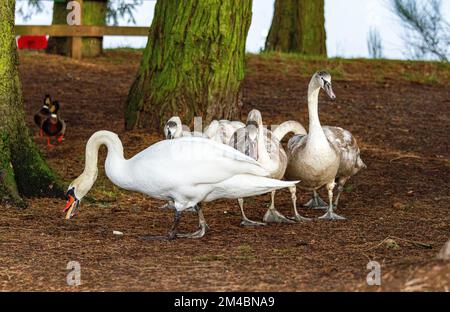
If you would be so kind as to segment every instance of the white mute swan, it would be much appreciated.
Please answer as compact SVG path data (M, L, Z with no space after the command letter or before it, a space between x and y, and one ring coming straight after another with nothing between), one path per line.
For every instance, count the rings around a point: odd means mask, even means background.
M292 132L301 134L306 133L305 129L298 122L292 121L287 122L279 126L275 134L264 128L261 114L259 110L254 109L248 113L247 126L236 131L228 144L233 147L258 161L262 166L270 172L270 177L277 179L283 178L287 164L287 157L286 153L281 145L280 141L287 133ZM274 204L275 190L271 191L271 203L263 219L265 222L292 223L293 221L287 218L276 209ZM264 223L249 220L246 216L243 207L243 198L239 198L238 201L241 211L242 217L241 225L264 225ZM295 219L299 221L308 219L301 216L296 209L296 205L294 205L295 213ZM295 185L289 188L294 197L295 195Z
M296 182L288 182L265 178L270 174L258 162L228 146L207 139L195 137L185 137L174 140L163 140L145 149L129 159L124 159L122 143L115 133L107 131L98 131L91 136L86 145L85 167L83 173L71 183L66 194L68 199L65 210L67 219L73 217L77 212L80 200L89 192L97 177L98 151L101 145L106 145L108 151L105 163L105 171L108 178L116 185L127 190L139 192L154 198L173 202L176 210L173 227L165 239L173 239L179 236L177 229L181 216L181 212L192 207L197 207L198 203L212 201L219 198L226 198L233 199L261 194L285 187L292 187ZM201 237L205 232L201 229L187 237Z
M239 121L231 121L222 119L224 120L214 120L208 125L204 129L204 137L208 138L216 142L224 144L228 144L231 137L237 129L244 128L246 125ZM168 120L164 128L164 132L166 139L171 139L178 138L184 136L190 136L190 133L185 133L182 129L182 125L181 121L179 117L175 116ZM239 199L239 203L243 217L242 225L266 225L263 223L249 220L245 215L243 208L243 199ZM162 207L164 209L166 208L173 209L173 205L170 202ZM201 213L201 207L198 211ZM199 223L201 218L199 214ZM252 158L256 159L256 156Z
M302 136L294 136L288 143L288 154L289 158L286 176L291 179L301 179L300 187L314 191L314 197L312 201L312 205L318 204L317 190L325 185L327 189L329 200L327 212L319 219L336 220L346 219L333 212L333 189L335 185L335 178L339 176L338 171L342 163L343 167L347 167L347 159L349 156L357 162L359 155L354 148L356 143L350 133L339 128L329 127L322 127L320 123L318 111L318 98L320 89L324 89L330 98L334 100L336 98L331 86L331 75L324 71L319 71L314 74L309 84L308 91L309 134ZM347 168L343 169L347 174Z

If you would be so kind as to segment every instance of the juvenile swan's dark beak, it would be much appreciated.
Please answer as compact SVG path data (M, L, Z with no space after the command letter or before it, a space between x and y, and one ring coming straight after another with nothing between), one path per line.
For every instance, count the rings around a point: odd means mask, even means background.
M332 87L330 82L324 82L324 89L329 97L333 100L337 99L336 98L336 97L332 89Z
M73 188L69 190L66 195L67 199L66 205L63 211L64 212L66 213L65 219L67 219L67 220L73 217L77 214L78 210L79 201L76 197L74 193L74 189Z

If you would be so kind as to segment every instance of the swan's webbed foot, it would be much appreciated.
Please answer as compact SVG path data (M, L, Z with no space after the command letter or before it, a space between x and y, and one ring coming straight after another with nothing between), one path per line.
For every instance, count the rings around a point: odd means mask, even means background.
M166 240L166 241L175 239L177 236L177 230L180 222L181 216L181 212L177 210L175 210L174 219L172 227L167 236L143 236L139 238L142 240Z
M194 239L201 238L205 235L206 231L209 227L207 224L202 211L201 204L197 204L196 206L189 208L198 213L199 221L199 225L200 229L197 231L193 233L183 234L176 234L176 237L181 238L189 238Z
M247 218L243 218L240 224L242 226L264 226L267 224L263 222L254 221Z
M297 221L312 221L312 219L310 218L304 217L297 213L293 216L295 217L290 217L289 219Z
M269 208L265 214L263 220L264 222L269 223L295 223L294 221L289 219L282 214L277 210L274 208Z
M240 224L242 226L265 226L266 224L261 222L253 221L247 218L246 214L245 214L243 206L244 202L244 199L242 198L238 198L238 203L241 211L242 219L242 220Z
M332 211L329 210L322 216L317 219L324 220L346 220L346 218L341 216L337 214Z
M333 189L335 185L335 182L333 181L329 183L328 183L326 187L327 187L329 199L329 204L327 212L322 216L318 218L320 219L323 220L345 220L345 218L341 216L340 216L333 212L333 207L334 209L333 202ZM316 195L317 193L315 192L314 194Z
M188 233L186 234L182 233L176 234L176 237L179 238L188 238L195 239L202 238L205 234L207 229L209 229L209 227L205 222L204 224L200 224L200 229L193 233Z
M174 240L177 236L177 234L175 234L169 233L168 235L164 236L150 236L152 235L144 236L140 236L139 239L145 241L167 241Z
M316 193L314 193L314 195L307 203L303 205L305 208L314 209L318 209L325 210L328 208L328 204Z

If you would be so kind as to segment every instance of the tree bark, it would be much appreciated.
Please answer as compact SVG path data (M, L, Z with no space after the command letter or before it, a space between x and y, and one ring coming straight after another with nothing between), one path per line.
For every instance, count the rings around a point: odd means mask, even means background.
M83 0L82 17L82 25L106 25L107 0ZM101 55L103 51L102 47L103 43L103 37L82 37L82 56L89 57ZM71 52L70 50L71 38L65 37L50 37L48 43L47 52L62 55L70 56ZM52 24L67 24L67 16L69 12L66 8L67 4L70 0L63 1L54 1Z
M125 129L159 127L171 116L178 115L185 123L190 124L194 116L202 116L205 123L215 118L236 118L242 105L240 86L244 77L245 43L251 20L252 0L212 0L208 1L196 0L157 1L155 13L149 34L148 41L137 76L130 89L125 108Z
M15 0L1 0L0 5L0 202L9 202L23 206L22 196L32 196L63 195L61 184L56 176L46 164L30 136L24 117L23 102L20 82L17 68L18 64L18 58L15 39L14 24Z
M265 50L270 51L272 50L286 52L294 52L307 55L327 56L326 43L325 18L324 15L324 0L275 0L274 14L270 30L266 41Z

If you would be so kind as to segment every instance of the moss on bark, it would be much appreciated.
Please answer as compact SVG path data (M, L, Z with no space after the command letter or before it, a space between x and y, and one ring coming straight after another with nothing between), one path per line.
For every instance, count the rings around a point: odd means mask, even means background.
M324 15L324 0L276 0L273 19L266 42L265 49L269 51L273 50L285 52L295 52L307 55L327 56L326 43L325 18Z
M20 196L32 196L63 195L63 190L57 177L47 165L32 140L25 122L21 86L17 69L18 61L14 29L14 20L15 0L5 0L0 3L0 153L0 201L9 201L19 204L24 204Z
M184 122L191 123L194 116L202 116L205 123L214 118L236 118L242 105L240 87L244 74L245 41L251 20L252 1L230 0L175 0L157 2L148 40L136 78L130 89L125 109L125 125L128 130L137 127L158 127L174 114L180 116Z

